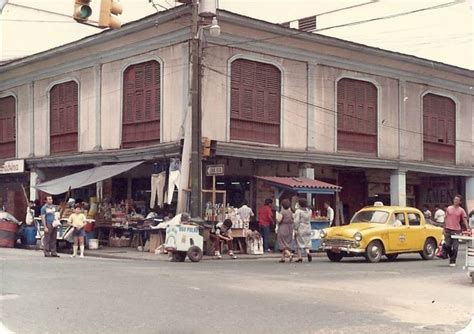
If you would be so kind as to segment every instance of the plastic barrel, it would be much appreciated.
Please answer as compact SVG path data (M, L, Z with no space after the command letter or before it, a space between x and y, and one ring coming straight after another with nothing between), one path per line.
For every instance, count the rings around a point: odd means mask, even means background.
M22 240L21 240L23 245L36 245L36 236L37 230L35 226L26 226L24 230Z
M87 248L89 246L89 242L91 239L95 239L97 238L97 234L96 231L94 231L86 233L85 240L85 244Z
M0 222L0 247L13 248L15 244L16 238L16 234L18 226L18 224L7 220L1 219Z

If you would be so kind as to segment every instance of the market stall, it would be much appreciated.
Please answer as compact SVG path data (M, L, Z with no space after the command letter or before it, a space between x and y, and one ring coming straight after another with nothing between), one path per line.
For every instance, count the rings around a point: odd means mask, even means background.
M342 189L342 187L321 181L303 177L284 177L258 176L255 178L262 180L272 186L274 190L274 196L276 200L276 204L278 207L283 195L290 196L306 195L311 206L315 206L315 202L316 198L312 195L334 195ZM328 217L321 215L318 210L314 210L311 222L312 236L312 250L315 251L320 249L320 240L321 240L319 231L330 226Z

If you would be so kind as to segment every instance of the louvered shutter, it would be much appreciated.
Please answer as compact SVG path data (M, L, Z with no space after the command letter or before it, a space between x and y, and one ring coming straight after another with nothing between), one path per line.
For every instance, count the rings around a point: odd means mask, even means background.
M16 101L14 97L8 96L9 97L0 98L0 159L12 158L16 157Z
M50 153L52 154L77 152L78 148L78 86L74 80L53 86L50 92Z
M452 99L430 93L423 96L423 135L424 159L428 161L436 161L455 162L455 133L456 115L455 104Z
M376 155L377 151L377 88L371 83L358 80L344 78L338 81L337 88L337 126L338 134L337 141L338 151L344 151L365 153L373 155Z
M236 140L251 141L279 145L280 141L280 120L281 98L281 73L275 66L263 63L243 59L239 59L232 62L231 67L231 105L230 134L231 140Z
M122 147L126 148L144 146L154 144L160 141L161 86L161 74L160 64L155 61L150 61L142 63L131 65L124 71L124 93L122 125Z

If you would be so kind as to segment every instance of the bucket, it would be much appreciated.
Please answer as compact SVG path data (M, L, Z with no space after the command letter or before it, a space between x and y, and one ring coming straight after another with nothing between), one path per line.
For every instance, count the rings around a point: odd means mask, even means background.
M23 231L23 236L21 240L22 244L25 245L36 245L36 236L37 230L35 226L27 226Z
M90 232L87 232L85 236L85 243L87 247L89 244L89 240L96 239L97 237L97 233L94 231Z
M99 244L98 239L89 239L88 244L88 248L92 250L98 249L99 248Z
M16 234L18 226L18 224L4 219L0 219L0 247L13 248L15 244L16 240Z

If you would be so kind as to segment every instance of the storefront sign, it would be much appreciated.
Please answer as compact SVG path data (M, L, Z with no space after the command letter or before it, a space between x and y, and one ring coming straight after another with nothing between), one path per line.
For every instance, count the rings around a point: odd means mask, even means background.
M209 176L213 176L224 175L224 165L222 164L218 164L220 165L208 165L206 168L206 175Z
M0 164L0 174L20 173L24 172L24 160L10 160L12 161L7 161L2 164Z

